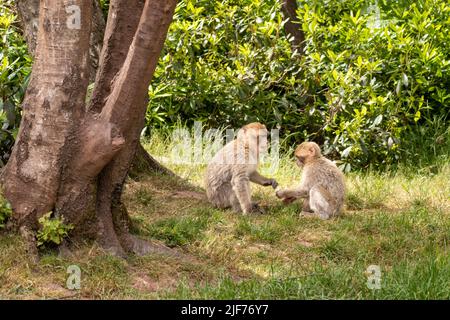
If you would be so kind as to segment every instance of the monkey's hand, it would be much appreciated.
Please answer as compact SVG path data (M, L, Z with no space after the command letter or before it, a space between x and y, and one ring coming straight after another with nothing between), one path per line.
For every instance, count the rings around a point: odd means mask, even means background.
M296 200L296 198L294 197L288 196L284 190L282 189L280 189L276 191L276 196L281 199L284 204L289 204Z
M278 182L274 179L269 179L268 181L263 184L263 186L272 186L273 189L276 189L278 186Z
M278 182L274 179L272 179L272 184L271 185L274 190L278 187Z
M285 198L284 191L284 190L280 188L281 189L276 190L276 193L275 193L277 197L281 199Z

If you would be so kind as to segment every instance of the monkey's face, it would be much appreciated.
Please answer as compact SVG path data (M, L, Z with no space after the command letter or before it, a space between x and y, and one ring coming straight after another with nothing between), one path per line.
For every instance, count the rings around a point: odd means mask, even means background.
M305 162L309 157L309 154L307 148L305 148L301 145L296 149L295 153L295 157L297 166L302 167L304 166Z
M298 165L300 168L304 166L305 162L306 156L300 155L295 154L297 155L295 155L297 167Z
M313 159L317 157L320 157L320 149L315 143L311 142L304 142L297 147L295 151L296 164L300 167L302 167Z

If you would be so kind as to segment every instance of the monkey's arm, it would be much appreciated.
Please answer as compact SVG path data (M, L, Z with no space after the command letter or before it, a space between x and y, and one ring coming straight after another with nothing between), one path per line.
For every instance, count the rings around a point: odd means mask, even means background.
M236 176L232 178L231 182L233 190L240 204L243 213L249 213L252 211L251 192L250 194L249 178L245 175L236 175Z
M277 197L283 199L291 199L305 198L309 197L309 190L303 186L302 185L297 188L289 189L282 189L277 191L276 194Z
M249 178L251 182L256 183L263 186L271 186L275 189L278 185L277 181L274 179L267 178L261 175L256 171L254 171L254 172L250 174Z

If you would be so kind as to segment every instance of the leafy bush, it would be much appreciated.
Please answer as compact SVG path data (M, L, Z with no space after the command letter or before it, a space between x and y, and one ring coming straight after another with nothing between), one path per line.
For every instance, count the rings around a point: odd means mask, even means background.
M62 242L63 238L67 236L69 231L73 229L73 226L64 224L64 219L62 218L52 217L52 212L49 212L44 215L38 220L41 227L37 235L37 246L40 247L44 246L47 244L54 245L58 245Z
M400 148L408 149L409 141L402 141L405 131L416 124L426 125L427 118L437 115L449 115L448 102L450 98L450 41L450 7L446 1L435 0L390 2L381 0L379 12L366 6L364 1L351 0L342 2L329 2L327 6L320 6L319 1L303 1L299 13L303 20L303 29L307 31L307 55L305 59L305 73L303 79L311 79L304 83L311 92L324 92L315 96L315 104L306 108L310 114L317 115L318 121L323 123L323 135L328 152L334 152L340 155L348 165L363 167L369 165L380 166L396 162L402 154Z
M12 214L12 211L11 206L8 202L3 196L0 191L0 229L4 228L6 222Z
M381 167L393 164L408 156L409 142L405 135L409 128L416 125L428 127L431 118L439 116L448 127L450 88L450 31L450 6L445 0L397 1L379 1L379 7L371 6L370 1L352 0L337 1L321 0L299 0L298 16L306 38L306 51L304 55L293 52L283 29L284 24L278 1L246 0L199 1L183 0L178 5L162 56L149 91L150 101L147 116L147 125L161 127L181 121L192 124L194 120L204 121L208 126L228 125L238 127L247 122L258 120L279 129L286 146L308 139L323 143L326 155L341 159L346 170L352 167L363 168L368 166Z
M204 121L211 126L235 125L258 119L270 120L271 125L281 122L282 113L275 112L280 104L284 94L293 93L295 83L292 74L299 66L292 61L289 42L282 35L283 31L282 16L277 5L272 1L243 0L239 1L192 1L188 0L179 2L152 85L149 90L150 102L147 117L149 125L158 126L175 123L179 118L192 124L194 120Z
M4 165L9 157L16 136L20 121L20 103L22 102L29 75L31 70L31 58L28 54L26 45L17 26L17 16L14 11L14 1L9 0L7 1L0 1L0 167Z

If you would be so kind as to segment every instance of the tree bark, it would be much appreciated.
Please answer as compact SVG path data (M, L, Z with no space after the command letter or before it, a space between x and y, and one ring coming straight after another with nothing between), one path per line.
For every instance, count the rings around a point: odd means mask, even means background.
M43 0L40 7L38 35L35 58L31 79L24 102L24 116L12 155L0 177L6 196L12 205L14 212L13 219L14 225L31 230L37 230L37 218L49 211L64 216L65 220L75 226L74 233L87 234L94 230L101 244L115 254L121 255L126 252L145 253L155 250L166 250L161 246L153 246L128 234L128 215L120 201L123 184L139 143L139 135L143 127L147 101L147 91L161 51L176 4L176 0L159 1L155 0L139 1L111 0L105 38L91 104L86 108L85 98L89 74L89 42L91 30L92 0L62 1ZM67 21L67 5L80 7L81 20L80 29L71 29L60 21Z
M39 22L39 6L40 0L17 0L16 3L17 10L20 20L20 25L22 26L24 37L26 41L28 48L29 53L33 56L36 48L36 40Z
M23 30L24 37L26 41L30 55L34 56L36 48L36 44L38 28L40 1L38 0L17 0L16 3L17 11L20 18L20 24ZM93 4L90 43L90 75L89 79L91 83L94 81L99 62L99 58L102 46L105 27L105 20L98 0L92 0Z
M140 143L137 147L135 159L134 157L131 168L129 173L130 177L137 176L142 173L148 173L153 172L174 177L180 179L182 178L175 176L177 175L167 168L163 166L147 152Z
M2 174L5 195L12 204L15 213L13 217L17 224L34 227L39 216L53 209L56 199L63 166L66 161L64 151L73 135L74 125L80 122L85 112L83 105L88 81L89 43L91 4L86 0L73 1L80 9L81 29L72 29L61 27L57 21L67 21L67 15L64 5L55 5L54 1L45 0L41 3L35 60L30 81L23 104L23 115L17 139L10 158Z
M99 217L107 216L107 221L112 213L116 221L121 219L122 213L120 204L109 199L119 199L118 194L122 192L123 184L139 143L140 132L144 126L144 122L148 96L148 87L159 57L173 13L176 1L168 1L163 5L158 4L158 1L147 1L144 7L141 19L128 54L105 106L101 113L101 117L118 126L120 131L125 133L124 137L128 142L126 146L118 152L117 156L105 167L99 177L99 199L97 208ZM130 237L125 224L118 224L120 231L116 229L121 243L125 250L130 251L142 250L141 244ZM129 108L117 108L116 105L127 106ZM111 238L107 236L105 240L111 243ZM104 205L110 202L110 208ZM170 14L170 21L166 18ZM134 91L134 95L129 94Z
M125 19L120 16L120 21L114 16L109 15L108 19L114 19L115 23L109 25L110 30L107 30L108 34L105 38L107 48L102 58L104 63L99 62L102 48L106 25L98 0L92 0L93 5L92 22L90 41L90 72L89 81L94 82L96 78L97 70L100 75L98 79L97 86L101 86L101 90L95 90L90 103L89 109L98 111L102 106L109 93L111 81L120 69L123 63L137 27L144 4L146 0L133 1L129 1L127 6L129 11ZM34 56L36 45L36 39L38 30L39 10L39 0L17 0L16 5L24 35L30 54ZM139 144L134 161L133 169L136 176L140 171L136 168L146 168L142 171L156 172L176 176L170 170L160 164ZM122 5L119 1L117 5L120 9Z
M299 24L296 12L298 8L296 0L281 0L281 6L284 19L288 19L284 27L286 34L292 36L292 49L297 50L300 54L304 54L304 46L305 36L300 24Z

